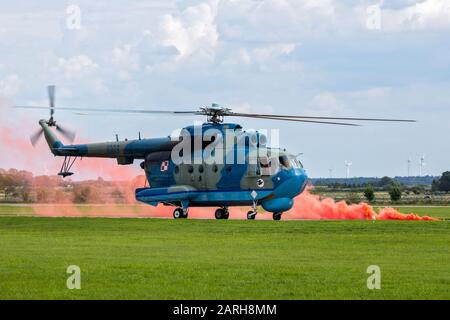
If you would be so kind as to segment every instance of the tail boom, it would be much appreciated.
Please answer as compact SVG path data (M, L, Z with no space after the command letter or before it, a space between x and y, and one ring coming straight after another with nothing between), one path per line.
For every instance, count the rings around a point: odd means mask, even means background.
M39 123L43 130L48 145L52 153L56 156L60 156L107 158L116 158L119 164L132 164L134 159L144 159L150 153L160 151L170 151L177 142L178 141L172 141L170 137L166 137L149 139L143 139L119 141L71 145L65 145L59 140L51 129L46 120L40 120Z

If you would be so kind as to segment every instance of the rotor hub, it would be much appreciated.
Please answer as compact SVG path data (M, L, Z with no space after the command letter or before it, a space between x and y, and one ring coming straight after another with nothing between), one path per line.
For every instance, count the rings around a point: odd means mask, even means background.
M47 125L50 127L52 127L56 126L56 122L53 117L53 116L47 121Z
M212 106L210 107L201 107L200 109L200 113L207 116L207 122L212 123L223 123L224 121L224 116L226 116L232 114L231 109L223 107L221 107L217 104L212 104Z

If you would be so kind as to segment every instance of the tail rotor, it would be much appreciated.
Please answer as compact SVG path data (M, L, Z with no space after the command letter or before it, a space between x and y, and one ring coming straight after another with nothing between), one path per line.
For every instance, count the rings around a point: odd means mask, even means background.
M75 132L69 129L65 128L58 124L56 122L54 118L55 110L55 86L50 84L47 88L48 94L50 113L50 118L46 122L49 127L55 127L57 131L61 133L61 135L65 137L68 141L73 142L75 138L76 134ZM44 132L42 128L30 136L31 145L35 146L42 136Z

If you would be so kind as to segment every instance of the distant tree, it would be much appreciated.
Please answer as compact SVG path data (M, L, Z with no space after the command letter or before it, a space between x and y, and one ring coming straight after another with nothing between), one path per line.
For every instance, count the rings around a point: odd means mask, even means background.
M20 191L21 196L23 201L26 202L31 202L31 188L27 186L24 186Z
M433 192L440 191L439 188L439 179L434 179L432 183L431 189Z
M9 198L7 197L11 195L13 196L16 190L15 186L11 185L8 185L4 190L5 199Z
M447 172L444 172L439 180L437 180L436 187L438 191L442 191L449 192L450 190L450 171L445 171Z
M402 195L402 190L400 185L395 183L391 185L389 189L389 193L391 200L391 201L395 202L400 200Z
M54 197L53 201L57 203L62 203L66 202L66 195L64 191L57 189L54 193Z
M122 191L117 188L115 188L111 193L112 199L113 197L114 202L119 203L123 203L125 202L125 198L123 193L122 192Z
M89 197L91 193L91 188L87 186L76 186L75 188L74 186L73 194L74 198L73 198L75 203L87 203L89 199Z
M385 176L383 177L382 177L378 183L379 186L385 188L393 184L394 182L394 180L392 178Z
M367 201L371 202L375 199L375 195L374 188L370 185L369 185L365 188L364 193L364 195L367 200Z
M48 189L44 188L39 188L36 192L36 198L37 202L41 203L45 203L48 202L49 198L49 193Z
M355 204L360 202L360 198L359 198L358 194L354 193L355 192L350 192L352 193L349 193L345 200L347 203L348 204Z

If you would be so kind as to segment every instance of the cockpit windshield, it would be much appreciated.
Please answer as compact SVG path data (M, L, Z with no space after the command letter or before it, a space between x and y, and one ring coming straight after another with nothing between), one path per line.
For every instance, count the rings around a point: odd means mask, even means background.
M279 159L281 166L288 169L293 168L303 168L303 166L299 160L292 156L282 155L279 158Z
M295 158L291 158L291 163L294 168L303 168L303 166L299 160Z

